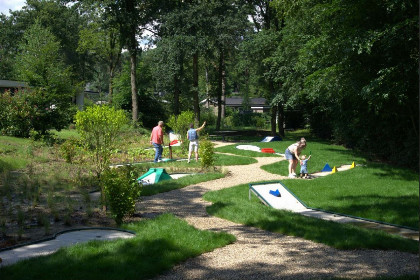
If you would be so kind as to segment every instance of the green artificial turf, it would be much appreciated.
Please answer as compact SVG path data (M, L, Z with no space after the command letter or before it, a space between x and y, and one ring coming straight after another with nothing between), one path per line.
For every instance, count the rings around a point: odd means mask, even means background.
M122 239L115 241L94 241L61 249L52 255L25 260L13 265L0 268L0 279L4 280L15 279L23 280L28 279L41 279L45 280L52 279L86 279L93 280L98 279L102 280L109 279L149 279L168 270L177 264L188 259L231 243L235 241L235 237L229 234L198 230L170 214L165 214L153 219L127 225L124 227L136 232L136 237L129 239Z
M291 212L278 210L268 207L260 202L254 195L250 201L248 197L249 185L246 184L204 194L204 199L213 203L207 210L209 214L238 223L288 235L297 236L320 243L323 243L339 249L359 249L363 248L370 249L398 250L408 252L417 253L419 244L418 242L380 231L361 228L350 224L344 224L307 217Z

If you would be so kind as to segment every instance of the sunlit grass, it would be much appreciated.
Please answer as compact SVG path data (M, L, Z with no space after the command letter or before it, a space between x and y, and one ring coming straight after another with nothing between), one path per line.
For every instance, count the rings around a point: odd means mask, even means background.
M221 178L226 175L222 173L205 173L203 174L199 174L189 175L182 177L178 179L166 180L156 183L152 185L147 185L142 187L141 196L148 196L160 193L182 188L187 186L204 182Z
M278 210L268 207L260 202L254 195L250 201L248 197L249 185L240 185L218 191L209 192L204 195L204 199L213 203L211 206L207 207L209 214L238 223L288 235L297 236L320 243L323 243L339 249L359 249L363 248L406 251L414 253L418 253L418 242L393 235L388 234L382 231L365 229L352 225L344 224L307 217L291 212Z
M413 171L407 169L392 167L384 164L374 163L370 163L365 166L357 166L356 168L340 172L323 177L311 180L284 180L283 183L304 202L307 206L375 220L400 225L406 226L418 229L419 221L419 210L418 206L419 198L419 189L418 174Z
M176 218L168 213L154 219L131 224L124 226L129 230L136 232L136 237L129 239L123 239L116 241L93 241L86 244L80 244L67 248L63 248L52 255L25 260L14 265L0 268L0 279L4 280L13 279L88 279L92 280L99 279L149 279L169 269L175 265L185 260L226 245L235 241L234 236L226 233L216 233L208 231L200 231L189 225L184 221Z

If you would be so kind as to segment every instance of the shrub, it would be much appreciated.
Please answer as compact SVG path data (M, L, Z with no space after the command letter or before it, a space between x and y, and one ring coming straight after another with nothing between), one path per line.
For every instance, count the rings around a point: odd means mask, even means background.
M72 137L68 139L60 146L60 151L67 163L72 163L74 158L77 154L77 149L78 149L80 144L79 140L76 139Z
M47 135L49 129L55 129L59 130L67 126L75 111L75 107L63 102L59 103L59 101L48 97L51 93L41 87L37 89L25 90L16 91L13 95L9 92L0 95L0 106L2 109L0 112L0 129L2 134L20 137L30 137L30 131L34 131L41 135Z
M75 118L76 128L81 137L81 141L84 143L85 147L91 154L97 176L100 177L101 173L109 166L111 155L116 144L116 140L124 124L127 124L127 119L123 110L117 110L112 107L95 105L86 109L86 111L78 111Z
M77 112L75 121L77 130L81 136L81 140L92 159L97 177L100 178L102 173L108 168L111 160L111 156L116 145L116 140L124 124L128 122L123 110L117 110L112 107L95 105L86 109L86 111L81 111ZM102 202L105 206L105 193L103 187L101 188Z
M214 148L213 143L206 139L200 141L200 146L199 153L201 160L201 165L203 168L207 168L215 166L214 165L215 160L214 157Z
M182 143L182 147L181 145L182 150L186 150L186 136L187 132L189 129L189 125L194 122L194 113L191 111L185 111L180 114L181 115L175 116L177 115L172 115L169 119L167 123L167 125L173 129L175 133L180 135Z
M104 172L101 178L101 182L105 191L107 199L107 205L109 205L112 215L116 223L120 225L126 215L130 215L134 213L135 209L135 201L140 195L140 187L136 180L133 170L129 167L123 167L116 169L111 169Z

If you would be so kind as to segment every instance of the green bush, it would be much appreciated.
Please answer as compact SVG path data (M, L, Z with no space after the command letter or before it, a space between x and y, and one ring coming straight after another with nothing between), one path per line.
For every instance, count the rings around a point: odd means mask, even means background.
M117 169L111 169L104 172L101 178L101 182L106 195L106 201L110 208L110 210L115 221L119 226L122 222L124 217L127 215L133 214L135 210L135 201L140 195L140 187L136 180L136 177L131 167L122 167Z
M123 110L117 110L112 107L95 105L91 107L86 108L86 111L78 111L75 117L76 128L79 133L87 151L91 154L97 176L100 177L101 173L109 166L111 155L116 145L117 138L122 128L128 121Z
M32 89L30 90L21 90L16 92L12 95L10 91L0 95L0 106L3 110L0 110L0 131L2 134L19 137L30 137L30 131L34 131L41 135L47 135L49 129L61 129L67 126L76 109L68 104L58 107L54 101L47 97L50 93L43 89Z
M201 165L204 169L205 168L213 167L214 165L215 160L214 155L214 148L213 143L206 139L202 140L201 139L200 144L199 155L201 159Z
M178 115L179 116L174 115L170 116L169 121L168 119L167 125L172 128L175 133L180 135L180 136L182 143L181 147L184 152L186 150L187 136L187 132L189 129L190 124L194 122L194 113L191 111L185 111Z
M74 158L77 154L77 151L80 145L80 144L79 140L72 137L68 139L60 146L60 151L62 156L63 156L67 163L72 163Z
M206 120L206 122L207 126L216 125L217 119L217 117L214 112L213 109L209 108L203 108L200 115L202 120Z

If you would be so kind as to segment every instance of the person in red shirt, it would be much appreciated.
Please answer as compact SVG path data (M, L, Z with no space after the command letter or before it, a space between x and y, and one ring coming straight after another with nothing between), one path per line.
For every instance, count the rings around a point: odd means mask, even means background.
M159 121L157 126L153 128L150 138L150 142L154 147L156 152L155 153L154 163L161 161L162 157L163 148L162 145L164 145L163 134L163 127L164 123L163 121Z

